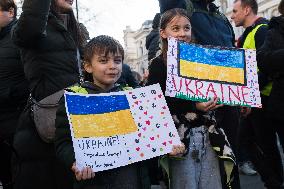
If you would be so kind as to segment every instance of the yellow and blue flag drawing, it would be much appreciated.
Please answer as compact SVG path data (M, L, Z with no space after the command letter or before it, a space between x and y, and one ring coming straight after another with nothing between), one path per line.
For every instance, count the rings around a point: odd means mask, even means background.
M120 95L98 96L87 96L73 95L65 94L66 100L66 106L68 110L70 117L69 117L72 124L75 139L76 138L101 137L106 137L116 135L120 135L132 133L137 131L138 129L131 114L128 99L127 101L126 95Z
M183 77L201 80L211 81L223 83L228 83L244 85L246 84L245 65L245 51L242 49L221 49L217 47L202 47L198 45L190 44L182 42L179 42L179 76Z

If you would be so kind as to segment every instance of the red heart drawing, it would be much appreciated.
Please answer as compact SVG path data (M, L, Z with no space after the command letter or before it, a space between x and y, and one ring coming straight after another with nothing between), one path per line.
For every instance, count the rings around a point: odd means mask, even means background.
M158 97L161 98L162 96L162 94L159 94Z
M156 97L153 99L156 100Z
M153 119L153 116L148 117L151 119Z
M141 153L140 156L143 157L144 157L144 153Z
M146 146L150 148L150 144L146 145Z
M172 144L172 140L168 142L170 143L171 144Z
M166 106L161 107L164 109L166 109Z
M144 114L147 115L147 111L145 111Z
M137 147L136 150L139 151L140 151L140 147Z
M165 112L161 112L162 116L164 113Z
M132 92L129 92L129 94L132 94Z
M166 146L166 142L161 143L165 146Z
M146 131L146 127L145 127L141 129L145 130L143 131Z
M141 133L138 133L138 136L141 137Z
M150 125L150 121L148 119L146 122L147 125Z
M168 123L165 123L164 126L168 127Z
M133 102L138 105L139 102L137 101Z
M150 137L150 140L154 140L154 137Z

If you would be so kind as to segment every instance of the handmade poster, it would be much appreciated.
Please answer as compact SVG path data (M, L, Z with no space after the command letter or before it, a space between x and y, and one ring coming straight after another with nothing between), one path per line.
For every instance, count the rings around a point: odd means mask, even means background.
M224 48L209 46L203 46L179 41L173 38L168 38L167 71L166 96L169 96L183 99L204 102L214 98L218 98L220 104L235 106L257 107L261 107L261 100L258 82L256 56L255 50L231 48Z
M80 168L89 166L96 172L115 168L169 153L172 149L172 146L180 144L180 139L176 130L164 97L159 85L157 84L150 86L131 90L112 93L92 95L86 95L75 93L65 92L65 104L69 120L75 155L77 166Z

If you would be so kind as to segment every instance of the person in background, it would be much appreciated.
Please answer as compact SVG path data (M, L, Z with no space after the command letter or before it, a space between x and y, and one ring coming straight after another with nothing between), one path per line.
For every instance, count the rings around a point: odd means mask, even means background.
M130 87L135 88L139 87L139 82L134 76L132 73L130 66L124 63L122 66L122 71L121 76L118 80L117 83L125 87L127 86Z
M11 161L13 150L13 139L17 124L20 114L24 107L26 103L29 94L28 83L25 78L24 71L21 60L20 55L20 51L13 43L11 39L11 32L12 28L17 22L16 16L17 14L17 8L13 0L0 0L0 155L0 181L2 184L4 189L12 189L12 174Z
M264 143L268 143L271 137L265 137L268 140L262 140L268 131L272 131L267 129L267 122L264 114L266 106L267 99L269 95L271 88L271 83L267 82L269 81L268 76L258 70L259 79L258 77L261 93L262 105L262 109L256 108L249 109L247 108L242 108L241 123L239 129L238 143L239 145L239 155L238 159L239 163L239 168L242 173L248 175L255 175L256 173L252 165L250 160L252 160L257 169L262 176L266 178L272 175L265 175L265 171L261 171L264 169L270 169L269 163L263 163L263 158L260 159L255 155L258 148L263 148ZM236 27L241 27L245 28L245 30L239 39L236 47L247 49L254 49L258 50L263 43L268 29L268 20L257 15L258 9L257 0L235 0L233 6L233 10L231 18L235 23ZM262 179L265 181L266 179Z
M156 13L156 14L153 19L152 25L152 29L150 33L146 36L146 48L148 51L148 61L156 57L157 53L159 50L160 49L159 44L160 35L159 34L160 17L160 13Z
M272 144L268 143L263 150L263 152L266 156L266 160L270 162L269 167L267 174L272 174L268 177L271 184L266 187L270 189L283 188L283 166L281 161L281 157L279 153L278 148L275 147L277 139L276 134L277 133L281 142L284 141L284 121L283 117L284 113L283 109L284 103L283 104L284 88L284 0L281 0L278 7L279 12L280 16L276 17L272 17L268 25L268 31L264 43L261 48L257 49L257 61L259 70L264 73L269 75L272 79L272 87L270 95L267 101L265 114L269 122L267 123L266 130L267 134L268 134L272 131L274 135L269 135L265 135L265 139L273 142ZM284 148L282 143L282 149Z
M81 47L84 42L79 30L78 25L72 10L72 0L25 0L22 8L23 12L13 30L12 35L13 42L20 47L22 60L24 65L25 75L29 82L29 87L31 95L29 102L20 117L18 127L14 139L14 146L19 156L19 161L15 162L19 168L15 178L14 189L63 189L72 188L72 178L70 169L66 169L60 161L56 157L53 140L48 142L44 140L44 133L39 133L34 120L34 114L32 107L35 103L53 95L65 88L79 82L79 71L77 58L79 58L77 49Z

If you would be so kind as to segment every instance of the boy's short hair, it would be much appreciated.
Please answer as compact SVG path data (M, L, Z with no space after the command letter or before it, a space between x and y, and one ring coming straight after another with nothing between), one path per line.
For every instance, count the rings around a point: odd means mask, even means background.
M0 0L0 10L5 11L9 11L10 8L13 8L14 10L14 18L16 18L17 14L17 7L14 1L15 0Z
M124 50L122 46L119 42L119 41L109 36L105 35L100 35L90 40L85 47L84 52L84 62L91 62L91 60L94 54L98 54L99 55L103 54L107 55L110 53L114 54L118 52L119 53L122 55L122 62L124 58Z

